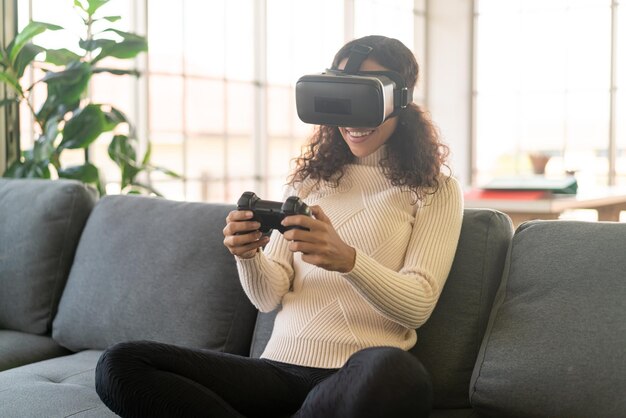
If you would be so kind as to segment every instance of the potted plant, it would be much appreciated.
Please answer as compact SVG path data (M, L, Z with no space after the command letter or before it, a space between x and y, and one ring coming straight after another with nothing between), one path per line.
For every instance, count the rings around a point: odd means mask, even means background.
M110 0L74 0L74 6L84 25L84 35L78 42L78 48L73 51L68 48L54 49L45 48L32 42L34 37L47 31L64 30L60 26L42 22L31 21L6 48L0 48L0 82L7 84L15 93L15 97L0 101L0 107L15 102L24 102L32 114L35 125L36 138L33 148L22 152L21 158L5 170L4 177L23 178L54 178L53 171L60 178L76 179L95 186L102 195L105 191L100 171L87 157L82 165L63 166L60 155L67 149L86 149L105 132L113 135L108 148L109 156L121 170L121 191L128 193L159 193L147 184L141 183L138 178L140 173L158 170L174 177L178 177L174 172L150 164L150 144L142 157L138 153L138 143L133 126L126 115L114 106L92 102L87 95L90 80L102 72L120 76L139 76L136 70L109 68L102 65L103 59L111 57L123 60L132 59L148 49L146 38L114 28L110 25L122 17L101 15L100 10ZM45 83L47 95L42 105L35 110L30 99L34 86ZM44 76L32 85L26 85L24 78L25 70L30 64L44 71ZM94 23L105 29L94 32Z

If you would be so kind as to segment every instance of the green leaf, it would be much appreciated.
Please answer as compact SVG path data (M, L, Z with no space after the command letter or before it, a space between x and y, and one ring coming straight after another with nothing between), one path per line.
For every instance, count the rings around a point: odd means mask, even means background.
M150 169L155 171L159 171L171 177L179 179L182 179L182 176L179 174L168 169L158 166L150 166Z
M128 75L139 76L140 72L136 70L128 70L109 68L94 68L92 73L101 73L105 72L110 73L114 75Z
M46 82L48 86L48 95L44 104L37 114L37 120L43 123L56 115L61 115L76 108L78 105L87 88L92 73L90 64L82 62L71 62L64 71L54 72L48 72L42 81Z
M116 108L112 107L110 111L104 111L105 121L105 131L110 131L122 123L130 123L125 115L125 114Z
M136 165L136 151L128 136L124 135L115 135L109 145L108 150L109 157L119 166L122 167L126 164L131 164Z
M81 9L82 10L86 12L87 11L85 7L80 0L74 0L74 6Z
M87 0L88 5L87 12L90 16L94 15L98 9L110 1L108 0Z
M17 78L11 74L10 74L6 72L0 72L0 82L6 83L22 96L23 94L22 89Z
M76 78L82 79L87 75L91 76L91 68L88 63L78 62L72 62L67 68L57 72L53 71L48 71L41 81L51 84L57 83L61 84L72 85L77 84L73 82Z
M57 150L54 144L58 136L58 123L55 121L49 121L45 126L45 132L35 140L33 148L22 153L25 160L42 161L49 162L55 159L54 156Z
M23 167L23 163L19 162L21 161L16 161L11 164L3 174L4 179L5 178L22 178Z
M109 145L108 150L109 157L120 167L122 176L121 187L123 188L133 183L136 176L141 171L137 163L136 145L134 140L125 135L116 135L114 137Z
M1 45L0 47L0 65L1 65L6 68L10 66L9 63L8 53Z
M120 122L121 123L126 122L128 124L129 120L125 113L115 107L111 107L110 111L106 113L108 113L112 119L114 119Z
M18 55L16 61L15 66L15 70L18 78L22 77L26 68L34 59L37 55L45 50L44 48L34 44L28 42L22 49Z
M58 129L59 127L58 121L54 120L49 120L44 126L44 134L43 136L52 142L57 138L59 131Z
M101 51L93 61L95 63L106 57L112 57L122 59L130 59L136 57L140 53L148 50L146 41L134 40L127 40L105 47Z
M98 49L107 47L116 43L114 40L108 39L90 39L88 40L80 39L79 43L79 47L87 51L94 51Z
M49 132L50 137L42 135L35 142L32 151L30 155L31 159L35 161L50 161L52 157L56 150L54 146L54 142L56 138L56 132Z
M21 157L25 159L23 160L31 160L34 158L34 154L33 149L28 149L30 150L22 150L21 153Z
M90 104L72 116L71 120L67 121L63 130L63 138L58 148L63 149L67 148L71 149L86 148L104 132L105 122L104 114L98 105Z
M4 174L3 177L12 178L40 178L49 179L51 175L49 168L49 162L45 161L38 162L31 160L27 160L23 162L17 161L12 164L11 165Z
M148 50L148 45L145 37L135 34L113 29L108 29L103 32L112 32L122 37L122 41L113 43L103 47L100 53L93 59L92 64L106 57L113 57L123 59L127 59L136 57L140 53Z
M46 31L47 30L57 30L64 29L60 26L41 22L31 21L15 38L8 47L9 53L9 59L11 64L15 65L16 60L18 55L23 48L33 37Z
M120 30L112 28L110 28L105 30L101 33L110 32L112 32L116 34L125 40L146 40L143 36L133 33Z
M65 48L59 49L52 49L46 50L46 56L45 61L52 64L60 66L68 65L71 61L78 61L82 58L79 55Z
M88 162L83 165L79 166L73 166L64 168L58 171L59 178L73 179L82 181L84 183L93 184L97 185L100 181L99 171L97 167L91 163Z
M150 162L152 150L151 142L149 140L147 143L147 148L142 161L142 167L147 167Z
M67 114L73 112L81 105L79 100L73 103L66 105L58 102L63 98L59 98L57 94L49 92L49 93L43 106L35 116L36 120L39 125L46 125L50 123L57 125L63 120Z
M119 16L108 16L101 18L104 19L110 22L114 22L118 21L123 17Z

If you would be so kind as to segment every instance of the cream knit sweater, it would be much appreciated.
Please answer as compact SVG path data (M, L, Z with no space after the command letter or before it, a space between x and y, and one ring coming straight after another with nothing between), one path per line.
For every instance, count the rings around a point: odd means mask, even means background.
M452 178L442 180L438 191L420 203L413 204L411 193L392 186L385 177L378 163L385 150L382 146L378 151L349 165L338 187L322 186L314 187L312 181L304 181L296 191L290 190L287 194L298 194L308 205L319 205L329 218L342 239L356 249L356 261L352 271L344 274L325 270L302 261L301 254L288 251L288 243L279 232L273 230L269 244L252 259L236 258L241 283L251 302L260 310L266 312L282 306L276 318L272 335L262 357L277 361L311 367L340 368L355 351L374 346L392 346L407 350L416 343L416 329L428 319L436 304L452 264L460 232L463 208L461 191L458 182Z

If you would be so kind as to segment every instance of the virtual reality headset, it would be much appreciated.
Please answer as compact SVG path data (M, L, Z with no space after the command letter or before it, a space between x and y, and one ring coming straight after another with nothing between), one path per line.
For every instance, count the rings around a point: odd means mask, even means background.
M372 49L367 46L357 45L351 50L344 70L328 69L323 73L303 76L296 82L296 104L298 116L303 122L311 124L350 127L377 127L412 102L412 91L407 88L402 76L394 71L358 71L360 66Z

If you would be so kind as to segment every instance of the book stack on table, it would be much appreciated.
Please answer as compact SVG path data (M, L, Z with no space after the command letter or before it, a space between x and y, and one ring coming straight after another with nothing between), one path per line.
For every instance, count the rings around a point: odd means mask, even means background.
M576 194L578 189L578 185L575 177L555 178L548 178L541 176L532 176L530 177L516 177L498 178L494 179L485 185L479 188L471 190L466 194L466 198L489 200L536 200L550 198L560 195L571 196Z

